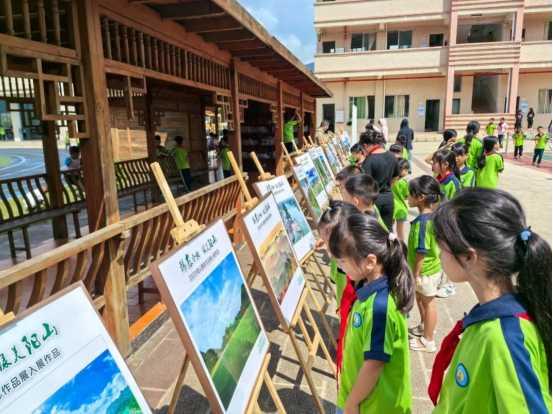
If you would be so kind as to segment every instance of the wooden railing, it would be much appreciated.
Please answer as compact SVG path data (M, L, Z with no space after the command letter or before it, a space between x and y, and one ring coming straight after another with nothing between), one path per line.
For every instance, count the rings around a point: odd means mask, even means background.
M97 308L102 311L105 319L112 322L107 325L123 353L127 354L129 350L127 295L127 289L140 283L150 275L148 265L174 246L170 233L173 223L166 205L162 204L130 217L120 222L101 229L46 253L13 266L6 270L0 271L0 306L4 312L12 311L16 314L45 299L72 283L82 280L92 297ZM178 198L177 203L185 219L194 219L202 224L206 224L221 216L227 222L237 214L241 192L237 178L234 176ZM125 286L121 286L120 274L124 275Z

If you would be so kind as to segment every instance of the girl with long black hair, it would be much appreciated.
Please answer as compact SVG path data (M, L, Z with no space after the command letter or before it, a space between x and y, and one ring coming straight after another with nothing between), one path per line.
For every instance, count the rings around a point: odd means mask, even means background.
M467 124L466 131L466 135L458 141L465 144L466 151L468 155L467 161L467 165L471 168L476 169L477 165L477 161L482 151L482 143L477 136L480 129L480 125L478 121L471 121Z

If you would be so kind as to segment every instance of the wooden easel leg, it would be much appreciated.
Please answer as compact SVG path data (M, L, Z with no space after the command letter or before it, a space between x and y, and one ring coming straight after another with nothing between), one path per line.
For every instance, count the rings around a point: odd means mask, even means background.
M245 412L247 414L262 413L258 400L263 382L266 385L270 395L277 409L277 413L284 413L286 412L270 376L268 373L268 368L270 360L270 355L268 352L266 355L260 371L261 374L258 378L253 390L249 404Z
M311 312L310 306L305 305L304 310L313 329L316 335L318 335L320 339L320 346L331 369L334 375L336 375L336 366L325 344L320 335L320 331L318 330L316 322ZM308 294L313 298L313 294L308 287Z
M178 400L182 387L188 367L190 360L187 354L186 354L180 370L173 392L168 411L169 414L174 414Z
M323 276L325 290L325 294L328 289L332 294L332 288L329 283L329 278L325 276L325 273L317 256L313 252L312 259L316 266L318 270L319 274Z
M279 414L282 414L286 413L282 402L278 394L275 386L267 370L264 371L263 377L264 381L269 393L270 394Z
M301 367L303 371L314 400L317 410L320 414L324 414L324 409L317 389L312 377L311 372L306 362L302 356L300 348L295 335L294 331L292 327L289 328L288 334L296 354Z

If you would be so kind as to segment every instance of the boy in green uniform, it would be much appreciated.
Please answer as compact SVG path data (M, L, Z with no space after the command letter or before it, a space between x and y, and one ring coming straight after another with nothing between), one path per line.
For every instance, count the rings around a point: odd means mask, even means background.
M495 120L494 118L490 118L490 120L486 127L486 132L488 136L495 136L497 128L497 125L495 124Z
M541 163L547 142L548 142L549 138L547 134L543 132L543 127L540 125L537 129L537 133L534 139L536 141L533 158L532 165L539 167Z
M521 159L523 152L524 140L525 142L526 137L521 128L517 127L514 134L513 133L514 149L514 160Z
M232 177L233 173L229 157L230 148L226 140L222 138L219 145L220 149L219 153L220 161L222 167L223 173L224 178Z
M409 181L409 206L418 208L420 214L411 224L408 241L408 251L407 260L416 282L416 293L417 303L422 323L408 330L414 337L409 344L412 350L428 352L436 352L434 337L438 318L435 300L442 277L442 270L439 256L440 252L437 244L431 215L441 198L441 191L439 183L432 176L424 175Z
M330 247L331 253L356 285L356 299L349 314L344 339L344 351L342 363L339 369L338 382L337 412L374 413L411 413L411 395L410 362L406 316L412 306L414 293L413 279L405 263L401 242L392 234L387 233L373 217L359 213L353 213L331 232Z
M301 118L297 112L294 112L294 115L287 120L284 124L283 129L283 141L289 153L295 152L294 148L293 143L295 139L294 132L294 128L301 122Z
M177 167L180 172L187 191L191 191L191 187L192 181L190 169L188 151L184 147L184 138L181 136L176 136L175 139L176 146L173 150L173 155Z
M344 189L343 195L344 201L352 204L358 208L363 213L373 216L383 227L387 231L389 231L381 216L379 209L375 204L375 202L379 194L378 184L370 175L364 174L357 174L346 181L342 188Z
M408 208L407 201L409 194L408 183L405 177L408 175L409 168L409 164L408 160L403 159L398 161L398 168L399 176L394 178L394 181L392 185L392 191L394 199L394 208L393 217L396 223L396 231L399 239L403 241L405 240L405 222L407 221L408 213Z

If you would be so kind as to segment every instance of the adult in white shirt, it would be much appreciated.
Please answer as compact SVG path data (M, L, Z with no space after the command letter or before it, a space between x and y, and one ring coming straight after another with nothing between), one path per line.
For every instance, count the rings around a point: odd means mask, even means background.
M504 138L507 133L508 128L508 124L506 123L504 118L502 117L500 120L498 124L497 131L499 144L502 149L504 145L502 145Z
M380 118L378 122L380 132L381 132L384 137L386 143L387 141L388 143L388 136L389 130L387 124L387 120L384 118Z

